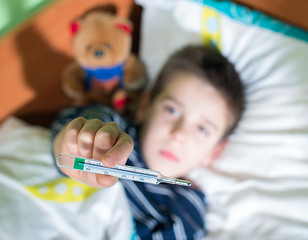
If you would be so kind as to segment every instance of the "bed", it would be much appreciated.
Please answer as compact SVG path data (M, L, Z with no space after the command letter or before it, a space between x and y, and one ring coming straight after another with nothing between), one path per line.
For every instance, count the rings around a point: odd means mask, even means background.
M207 239L223 240L228 239L308 239L308 70L307 66L308 52L308 24L306 16L308 5L300 1L232 1L162 0L136 0L135 5L128 1L115 1L120 7L121 16L130 16L135 23L134 44L133 50L146 64L150 79L154 79L159 69L169 54L177 48L187 43L202 43L215 45L234 63L244 83L247 103L243 118L234 134L230 137L228 147L216 162L208 169L199 169L191 173L191 177L207 193L208 207L206 218L208 233ZM48 127L57 111L71 103L60 87L61 68L72 58L70 38L67 28L69 21L87 8L104 1L74 1L74 9L71 8L73 0L51 2L41 9L27 22L4 35L0 41L0 70L2 74L0 120L2 124L0 130L0 157L3 162L10 157L21 163L25 153L29 156L34 155L36 159L48 158ZM30 136L26 134L20 134L21 129L28 131L35 137L38 148L34 148L30 143L21 144ZM19 140L17 144L13 137L15 133Z

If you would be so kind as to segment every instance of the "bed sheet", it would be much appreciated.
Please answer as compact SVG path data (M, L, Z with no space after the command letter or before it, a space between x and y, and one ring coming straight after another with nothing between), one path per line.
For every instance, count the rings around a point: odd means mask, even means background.
M114 187L107 189L100 189L92 188L68 178L59 173L54 164L50 150L50 131L44 128L32 126L14 117L10 117L0 125L0 159L1 163L0 172L0 238L5 240L26 239L72 239L76 240L93 239L131 239L134 233L132 218L122 185L118 182Z
M308 52L308 33L264 14L228 1L156 0L137 0L143 7L141 34L141 57L146 64L151 80L155 79L159 70L171 52L187 43L210 44L216 47L233 62L240 75L245 87L246 107L243 117L237 129L229 139L229 143L223 154L207 169L198 169L190 175L206 193L208 201L207 228L209 232L207 239L223 240L234 239L253 239L257 240L270 239L308 239L308 88L308 70L307 66Z

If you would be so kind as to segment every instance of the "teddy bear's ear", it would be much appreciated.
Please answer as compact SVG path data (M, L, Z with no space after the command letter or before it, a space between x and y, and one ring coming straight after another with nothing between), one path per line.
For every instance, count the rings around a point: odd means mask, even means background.
M80 26L80 21L76 20L77 21L73 21L70 26L70 28L72 35L74 35L79 31L81 24Z
M133 30L133 28L131 24L127 22L116 22L115 25L115 27L121 29L125 31L126 33L131 34Z

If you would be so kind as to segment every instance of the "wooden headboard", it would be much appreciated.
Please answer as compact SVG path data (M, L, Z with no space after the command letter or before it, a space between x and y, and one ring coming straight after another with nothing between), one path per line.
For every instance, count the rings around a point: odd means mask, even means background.
M109 2L115 3L118 7L119 15L132 18L136 26L136 30L134 33L134 45L133 52L138 53L139 26L141 9L136 6L132 0L93 0L89 1L81 0L58 0L51 4L19 27L10 32L0 39L0 73L1 77L0 98L0 123L8 116L14 115L32 124L36 124L44 126L48 126L57 112L62 108L70 105L71 101L63 92L61 86L61 76L62 70L67 63L72 60L71 38L68 26L71 20L83 13L86 9ZM308 30L308 18L305 16L308 11L308 4L300 0L261 0L257 1L249 0L237 0L240 2Z
M234 1L260 11L281 20L294 25L308 31L308 2L301 0L236 0Z

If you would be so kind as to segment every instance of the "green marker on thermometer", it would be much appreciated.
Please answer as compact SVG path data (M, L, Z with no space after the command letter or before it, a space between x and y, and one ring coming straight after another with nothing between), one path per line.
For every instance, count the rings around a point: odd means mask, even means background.
M173 178L163 176L160 172L147 169L140 168L124 165L117 165L111 168L104 166L102 162L98 160L87 158L80 157L72 155L60 153L57 157L56 160L58 166L68 168L89 172L98 174L102 174L114 176L118 178L135 181L154 184L166 183L179 185L186 186L190 186L191 182L184 180Z

